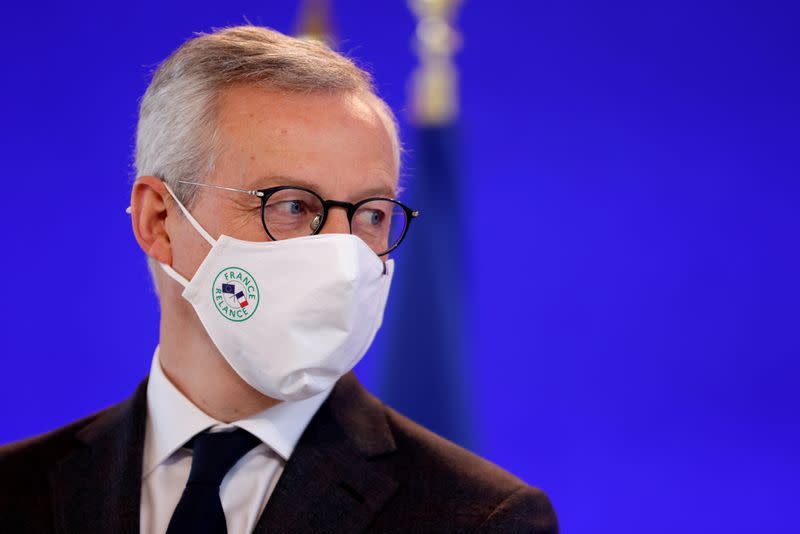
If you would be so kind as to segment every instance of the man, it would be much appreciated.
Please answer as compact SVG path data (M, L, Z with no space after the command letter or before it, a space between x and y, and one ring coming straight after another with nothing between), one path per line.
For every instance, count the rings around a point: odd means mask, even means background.
M265 28L235 27L190 39L159 67L142 101L137 134L136 169L130 211L134 234L150 263L161 306L160 338L149 376L129 400L43 436L0 448L0 532L9 532L407 532L556 532L555 514L546 496L504 471L416 425L365 392L350 370L365 352L380 324L394 266L388 254L401 243L416 213L396 200L400 147L394 116L373 90L369 76L345 58L319 44L293 39Z

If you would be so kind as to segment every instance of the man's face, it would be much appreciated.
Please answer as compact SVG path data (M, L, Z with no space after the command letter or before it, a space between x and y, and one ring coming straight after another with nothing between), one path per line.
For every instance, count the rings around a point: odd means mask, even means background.
M222 147L214 172L204 182L222 186L251 190L281 185L298 185L312 189L324 198L353 202L372 196L396 197L397 165L391 137L371 97L354 94L297 94L243 85L227 89L221 96L218 118ZM260 219L260 198L251 195L208 188L199 188L191 211L200 224L215 238L222 234L249 241L268 241ZM190 279L210 248L183 217L172 217L170 227L173 267ZM321 233L350 233L345 209L332 208Z

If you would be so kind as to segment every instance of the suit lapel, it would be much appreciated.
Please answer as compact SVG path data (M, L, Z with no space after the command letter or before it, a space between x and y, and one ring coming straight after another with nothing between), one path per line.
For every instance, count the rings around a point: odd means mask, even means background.
M379 401L364 390L353 374L343 377L312 420L295 449L254 531L258 534L289 532L298 533L359 532L364 530L397 489L397 483L373 458L395 451L395 443ZM139 533L142 459L146 416L146 380L141 383L132 397L99 416L75 436L79 441L76 450L55 466L50 475L55 507L55 524L61 533L90 532Z
M50 476L55 506L55 524L62 533L89 532L139 533L139 521L142 461L146 414L146 380L140 384L132 397L103 413L79 432L76 436L79 442L75 451L55 466Z
M341 379L310 423L286 465L283 473L254 531L258 534L289 532L298 533L359 532L364 530L397 489L397 483L390 475L382 471L372 458L395 451L395 443L379 402L362 388L353 374L350 373Z

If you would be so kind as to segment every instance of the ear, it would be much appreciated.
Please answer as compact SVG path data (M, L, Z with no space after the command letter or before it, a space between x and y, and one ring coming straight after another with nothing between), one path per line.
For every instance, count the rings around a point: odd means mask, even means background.
M163 182L159 178L152 176L140 176L136 181L133 187L131 197L131 215L133 231L139 245L146 254L155 260L171 266L172 260L171 244L166 224L168 212L167 207L167 199L170 195Z

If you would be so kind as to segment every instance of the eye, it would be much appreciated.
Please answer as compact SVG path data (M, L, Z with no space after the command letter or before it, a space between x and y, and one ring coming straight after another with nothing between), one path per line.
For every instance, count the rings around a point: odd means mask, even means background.
M386 216L381 210L371 209L360 209L356 214L356 223L360 226L369 226L374 227L381 226Z
M381 224L385 217L384 213L378 210L371 210L369 214L369 222L373 225L377 225Z
M381 199L373 199L362 204L356 212L352 222L354 233L363 232L368 232L373 235L384 234L389 231L389 227L393 224L393 214L396 206L392 201Z
M307 211L307 207L302 200L287 200L272 204L271 207L276 210L282 213L289 215L301 215Z
M383 224L386 218L386 214L380 209L361 209L357 212L356 216L358 220L357 222L361 224L375 227Z

